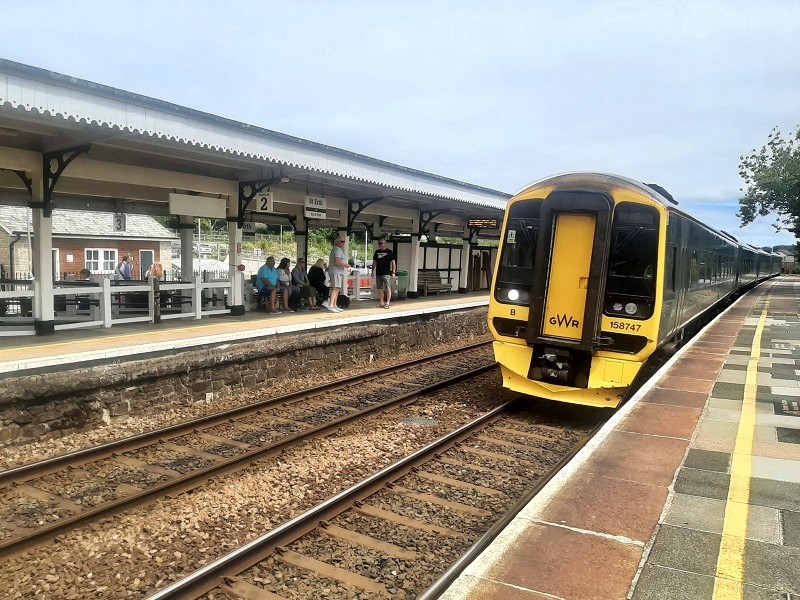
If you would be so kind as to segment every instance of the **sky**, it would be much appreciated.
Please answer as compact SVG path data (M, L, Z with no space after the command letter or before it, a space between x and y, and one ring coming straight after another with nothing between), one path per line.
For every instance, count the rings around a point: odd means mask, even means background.
M762 147L774 126L787 135L800 126L800 1L708 2L394 0L278 1L29 1L4 4L0 57L78 77L511 194L547 175L578 170L614 173L664 186L688 213L759 246L794 243L794 235L773 231L774 217L761 218L742 230L736 213L743 183L738 173L740 158Z

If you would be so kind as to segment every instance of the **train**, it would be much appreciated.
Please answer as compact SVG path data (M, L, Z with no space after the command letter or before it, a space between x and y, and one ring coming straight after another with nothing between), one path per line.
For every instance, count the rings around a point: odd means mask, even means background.
M501 367L503 386L527 395L549 400L600 407L616 407L621 403L647 361L660 349L676 348L696 330L711 311L756 284L781 272L781 256L739 242L734 236L703 223L678 208L678 204L663 187L611 174L576 172L549 177L531 184L513 197L505 209L499 249L491 285L488 318L495 358Z

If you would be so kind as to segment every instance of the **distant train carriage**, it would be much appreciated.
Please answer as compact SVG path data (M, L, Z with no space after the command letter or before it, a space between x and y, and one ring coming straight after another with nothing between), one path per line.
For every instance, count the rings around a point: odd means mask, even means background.
M591 173L572 173L541 180L517 194L507 206L489 310L489 326L494 338L495 357L501 366L504 386L527 394L560 401L606 407L616 407L646 360L662 345L680 339L708 309L743 289L780 272L780 258L743 245L730 235L707 226L678 209L670 195L660 187L617 176Z

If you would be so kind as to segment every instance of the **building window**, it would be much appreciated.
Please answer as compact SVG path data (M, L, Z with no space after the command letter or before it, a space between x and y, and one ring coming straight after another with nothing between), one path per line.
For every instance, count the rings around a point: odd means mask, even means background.
M95 274L113 273L117 266L117 249L105 249L85 248L85 267Z

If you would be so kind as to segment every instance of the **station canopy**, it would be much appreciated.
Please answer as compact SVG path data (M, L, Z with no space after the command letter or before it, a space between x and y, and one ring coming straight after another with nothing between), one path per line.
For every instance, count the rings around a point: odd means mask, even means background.
M196 196L198 204L208 205L207 214L193 214L266 223L286 223L286 215L301 216L307 196L327 199L325 218L308 222L310 226L359 229L379 225L383 231L414 233L409 215L424 213L439 235L462 235L467 219L499 221L510 194L466 183L106 86L14 62L0 59L0 204L24 205L31 201L30 180L43 176L45 201L58 208L156 215L178 214L170 203L170 194ZM254 203L242 200L256 191L270 193L270 211L253 214ZM359 217L342 218L348 209Z

